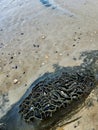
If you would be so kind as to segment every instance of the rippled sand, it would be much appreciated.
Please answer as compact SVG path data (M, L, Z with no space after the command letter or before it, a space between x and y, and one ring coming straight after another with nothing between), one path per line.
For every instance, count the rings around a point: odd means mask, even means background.
M14 103L21 97L33 81L38 77L48 71L53 71L53 64L58 64L62 66L70 66L79 65L82 61L78 59L79 55L81 51L90 50L98 50L98 1L96 0L65 0L59 1L61 0L49 1L52 5L47 7L39 0L35 1L35 0L29 1L31 0L1 0L0 3L0 94L1 92L0 101L0 115L2 116L11 106ZM64 127L60 128L60 130L64 129L65 130L98 130L98 96L97 98L98 92L97 88L90 96L85 106L85 108L80 111L76 116L82 116L80 119L69 124Z

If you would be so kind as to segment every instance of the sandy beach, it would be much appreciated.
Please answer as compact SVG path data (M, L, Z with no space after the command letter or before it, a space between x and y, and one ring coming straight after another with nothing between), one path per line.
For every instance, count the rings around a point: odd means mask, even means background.
M84 51L98 50L98 0L61 0L63 1L57 0L51 0L45 3L39 0L34 1L26 0L25 1L21 0L1 0L0 3L0 118L11 108L11 105L18 101L29 87L31 83L33 83L38 77L46 72L51 72L54 70L53 67L54 64L57 64L61 66L74 66L79 65L83 62L79 58L80 53ZM89 97L85 103L85 107L75 116L77 117L82 116L79 120L73 122L58 129L59 130L98 130L98 86L96 86L96 89L91 93Z

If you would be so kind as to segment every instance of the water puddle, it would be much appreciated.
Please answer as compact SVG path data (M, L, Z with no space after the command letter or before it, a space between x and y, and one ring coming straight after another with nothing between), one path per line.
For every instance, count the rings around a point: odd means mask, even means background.
M40 0L40 1L44 6L48 7L52 6L52 5L49 0Z
M71 11L64 8L63 8L53 0L40 0L41 3L46 7L51 7L53 9L59 10L58 11L63 13L64 14L70 16L70 17L75 16L75 14L71 12Z

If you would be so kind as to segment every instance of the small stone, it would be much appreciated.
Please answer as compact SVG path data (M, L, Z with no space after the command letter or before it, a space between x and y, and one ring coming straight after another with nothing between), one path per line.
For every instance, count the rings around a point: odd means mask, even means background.
M13 62L11 61L8 63L11 64Z
M43 34L41 38L44 39L47 37L44 35Z
M12 59L13 59L13 56L9 57Z
M18 79L14 79L13 83L14 81L14 84L16 84L18 83Z
M7 77L9 77L8 73L6 76Z
M22 53L18 52L19 55Z
M25 74L25 71L22 73Z
M75 41L76 41L75 37L74 40Z
M51 9L56 9L58 7L55 5L51 7L53 8Z
M33 109L33 107L30 107L30 111L34 110Z
M27 86L27 84L24 85Z
M50 57L47 55L45 55L45 58L48 59Z
M15 67L12 67L13 70Z
M73 59L74 60L76 61L77 60L74 56Z
M35 46L37 45L33 44L34 47L37 47Z
M75 44L73 44L73 47L75 47Z
M21 35L24 35L24 33L21 33Z
M58 53L58 51L55 51L55 53Z
M19 68L17 67L19 66L15 66L15 69Z
M39 45L36 46L39 48Z
M42 64L43 65L45 65L44 61Z
M74 126L74 128L76 128L80 125L80 121L78 121Z
M58 55L62 56L64 54L61 53Z

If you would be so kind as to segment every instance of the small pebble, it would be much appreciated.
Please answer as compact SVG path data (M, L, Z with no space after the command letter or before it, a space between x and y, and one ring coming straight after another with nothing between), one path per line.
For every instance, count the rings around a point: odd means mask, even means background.
M48 59L50 57L47 55L45 55L45 58Z
M24 35L24 33L21 33L21 35Z
M11 64L13 62L11 61L8 63Z
M22 53L18 52L19 55Z
M39 45L36 46L39 48Z
M25 74L25 71L22 73Z
M13 59L13 56L9 57L12 59Z
M27 84L24 85L27 86Z
M58 53L58 51L55 51L55 53Z
M75 47L75 44L73 44L73 47Z
M9 77L9 75L6 75L6 77Z
M76 39L73 40L76 41Z
M34 47L38 47L39 49L39 45L37 45L33 44Z
M19 66L15 66L15 69L19 68L17 67Z
M76 128L80 125L80 121L76 121L78 122L74 125L74 128Z
M72 59L76 61L77 60L75 57Z
M37 45L33 44L34 47L37 47L35 46Z
M41 38L44 39L47 37L44 35L43 34Z
M58 55L62 56L64 54L61 53Z
M16 84L18 83L18 79L14 79L13 83Z
M45 65L44 61L42 64L43 65Z

